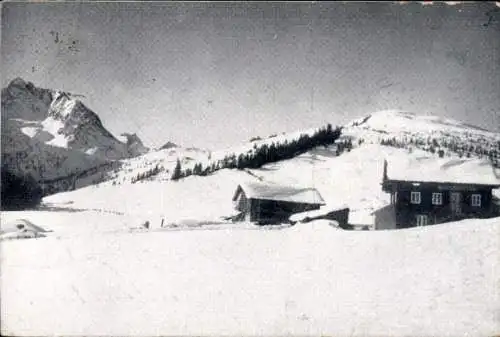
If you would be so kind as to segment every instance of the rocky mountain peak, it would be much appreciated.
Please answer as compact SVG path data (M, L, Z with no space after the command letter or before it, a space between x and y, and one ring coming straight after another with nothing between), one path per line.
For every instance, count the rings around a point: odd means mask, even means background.
M120 135L127 147L131 157L134 157L145 153L149 151L149 148L145 147L142 141L138 136L136 133L123 133Z
M105 164L113 161L136 156L148 151L136 135L122 143L105 128L99 116L74 95L65 91L39 88L32 83L21 78L16 78L10 82L8 86L2 90L2 162L8 165L10 170L15 173L28 173L32 175L38 180L52 180L71 176Z

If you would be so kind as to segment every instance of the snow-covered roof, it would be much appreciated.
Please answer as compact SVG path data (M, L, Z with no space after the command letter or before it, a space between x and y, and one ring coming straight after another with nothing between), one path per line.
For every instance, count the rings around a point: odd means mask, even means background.
M339 205L335 206L324 206L317 210L313 210L294 214L289 217L289 220L294 222L298 222L302 221L307 218L311 218L310 219L318 217L324 216L332 212L333 212L348 208L348 206L346 205Z
M234 195L233 200L236 200L241 187L247 198L273 200L312 204L324 204L324 200L320 194L315 188L307 187L288 186L271 183L260 183L253 182L249 183L240 183Z
M391 161L387 161L387 177L389 180L410 181L467 184L487 185L500 186L500 171L494 168L488 160L482 159L451 159L447 158L441 159L437 159L434 157L425 157L421 158L415 157L409 157L405 160L400 159Z

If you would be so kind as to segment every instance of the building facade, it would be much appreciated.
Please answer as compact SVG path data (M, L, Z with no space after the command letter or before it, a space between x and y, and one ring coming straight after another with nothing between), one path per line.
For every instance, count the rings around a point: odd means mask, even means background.
M422 226L441 223L469 218L486 218L496 216L497 212L493 200L492 190L499 187L500 185L487 184L467 182L468 183L438 181L400 180L392 179L387 176L387 163L385 163L383 180L382 185L383 191L390 194L390 205L387 210L394 213L395 228L402 228L416 226Z

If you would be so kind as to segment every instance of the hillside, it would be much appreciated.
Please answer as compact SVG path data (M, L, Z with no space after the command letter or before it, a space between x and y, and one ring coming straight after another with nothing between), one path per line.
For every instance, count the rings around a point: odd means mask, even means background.
M204 176L194 175L175 181L170 180L177 158L181 158L183 167L192 167L197 163L209 163L209 157L213 160L248 151L276 141L288 142L299 137L301 133L270 138L231 149L216 152L190 151L180 148L152 152L143 156L124 161L123 169L116 171L112 180L74 192L58 194L45 199L49 203L74 202L75 207L98 209L102 208L112 211L130 213L148 212L157 217L161 214L173 219L190 217L196 219L218 221L221 217L232 213L231 197L239 181L255 181L259 180L316 187L329 204L348 204L351 209L351 218L354 223L373 224L372 212L388 204L389 196L382 192L380 184L382 177L384 160L405 163L412 158L420 160L426 158L431 162L459 159L459 155L450 151L442 158L427 149L407 143L407 148L380 144L384 137L412 137L416 139L439 136L443 131L460 137L460 133L470 133L472 138L487 139L492 144L499 139L499 135L457 124L455 130L448 129L447 125L425 117L412 117L420 122L420 128L401 129L407 119L404 114L384 112L372 115L361 124L355 122L343 128L341 137L332 145L320 146L289 159L266 164L260 168L230 169L221 169ZM344 142L348 137L354 149L338 152L339 142ZM380 134L376 120L387 123L387 133ZM117 188L129 193L116 193ZM152 172L156 168L154 174L147 176L146 172ZM144 179L135 179L142 174ZM314 130L308 130L309 134L313 134Z
M356 138L360 142L378 143L411 150L417 148L442 156L448 156L488 158L498 167L500 155L500 134L492 132L448 118L444 118L433 115L419 115L409 112L394 110L387 110L378 112L352 122L345 126L343 130L343 135Z
M402 111L390 110L373 113L341 127L341 137L333 136L320 140L318 144L328 145L337 144L329 150L337 155L363 144L378 144L405 149L409 152L418 149L440 157L486 158L499 168L498 160L500 152L500 134L491 132L453 120L430 115L422 116ZM184 175L205 175L224 168L237 168L240 162L264 150L264 162L273 162L271 154L273 148L278 149L277 153L283 153L282 147L298 141L304 137L310 139L323 128L318 128L277 135L272 135L267 138L254 137L251 141L229 148L214 151L190 150L175 146L167 146L165 150L161 149L145 156L136 158L131 161L124 161L126 169L115 173L112 177L116 184L134 181L140 176L151 177L163 172L157 179L165 180L170 178L176 163L176 158L180 159ZM256 168L251 165L243 164L241 168ZM196 165L201 166L201 172L195 173ZM283 159L288 159L304 152L299 152ZM157 166L163 169L152 172Z
M125 183L134 183L145 180L164 181L174 179L173 175L177 165L179 166L178 179L183 179L190 176L206 176L224 169L246 169L259 168L266 164L291 159L318 146L324 146L335 145L334 152L338 154L349 149L352 144L348 141L338 142L341 132L341 128L334 128L329 124L323 127L279 135L274 135L265 139L255 140L230 148L214 151L176 146L172 146L154 151L142 156L129 160L122 160L123 169L113 171L107 184L119 185Z
M57 207L84 209L98 209L111 212L118 212L148 219L154 224L159 224L162 217L169 222L176 223L188 220L195 222L222 222L221 218L234 213L231 199L239 182L263 181L274 182L287 185L308 186L317 188L327 203L332 206L347 204L351 208L350 221L355 224L373 226L374 222L372 212L387 205L390 197L381 190L381 184L383 173L383 163L385 159L404 163L409 155L405 150L373 144L366 144L347 153L337 156L334 149L316 149L293 159L267 165L260 169L236 170L224 169L207 176L192 176L176 181L169 180L169 176L164 171L150 180L145 180L140 183L124 183L118 187L109 182L87 187L73 192L61 193L45 198L45 202ZM412 153L413 158L435 160L427 152L417 150Z

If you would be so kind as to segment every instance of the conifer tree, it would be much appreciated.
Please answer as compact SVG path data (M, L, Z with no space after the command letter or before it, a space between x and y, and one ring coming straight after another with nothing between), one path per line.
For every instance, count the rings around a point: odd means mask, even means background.
M179 159L177 159L177 162L172 175L170 179L175 181L181 178L182 176L182 172L181 163Z

